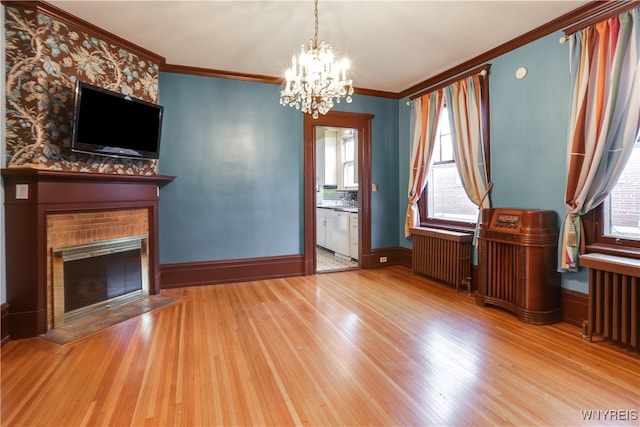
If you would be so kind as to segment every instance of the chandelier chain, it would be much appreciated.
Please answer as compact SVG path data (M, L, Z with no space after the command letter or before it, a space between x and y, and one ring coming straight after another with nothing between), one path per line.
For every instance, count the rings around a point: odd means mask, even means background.
M318 46L318 26L319 28L318 19L318 0L314 0L314 8L315 26L315 30L313 42L313 48L317 48Z

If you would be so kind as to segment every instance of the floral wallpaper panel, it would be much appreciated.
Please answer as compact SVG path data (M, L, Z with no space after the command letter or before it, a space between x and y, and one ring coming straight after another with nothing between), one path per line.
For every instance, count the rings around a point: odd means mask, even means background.
M156 103L158 99L158 81L159 65L82 31L77 30L36 10L5 6L5 18L6 109L5 113L7 167L32 167L56 170L114 174L157 175L157 160L122 159L73 153L70 148L73 116L74 89L78 79L101 87L147 101Z

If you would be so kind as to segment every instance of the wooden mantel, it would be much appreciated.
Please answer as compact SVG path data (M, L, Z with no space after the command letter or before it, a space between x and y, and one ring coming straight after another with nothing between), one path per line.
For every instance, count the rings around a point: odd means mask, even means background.
M9 308L9 333L12 339L32 337L45 333L47 327L47 215L61 213L142 208L148 210L149 280L149 293L156 294L160 291L158 235L158 187L172 181L175 177L155 175L151 176L102 174L46 170L30 168L7 168L0 171L4 184L6 255L6 295Z

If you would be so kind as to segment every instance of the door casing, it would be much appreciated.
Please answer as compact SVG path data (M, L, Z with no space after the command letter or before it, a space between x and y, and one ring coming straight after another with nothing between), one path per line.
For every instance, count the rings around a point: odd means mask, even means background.
M325 115L321 115L318 119L313 119L309 114L304 114L304 148L303 153L304 161L304 271L305 275L315 274L316 270L316 198L315 183L316 171L315 130L316 126L323 126L358 129L358 178L359 188L358 201L360 210L359 215L359 263L361 268L371 268L371 207L370 203L371 189L371 120L375 116L368 114L331 111Z

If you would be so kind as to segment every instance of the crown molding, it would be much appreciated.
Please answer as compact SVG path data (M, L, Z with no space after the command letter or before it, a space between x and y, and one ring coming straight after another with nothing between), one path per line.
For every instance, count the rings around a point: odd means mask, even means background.
M280 85L285 83L284 78L263 75L232 72L221 70L187 66L176 64L165 64L160 67L160 71L208 77L231 79L252 82ZM397 98L397 94L392 92L388 92L354 87L354 93L361 95L392 98Z
M568 35L601 21L622 13L633 8L640 6L640 1L636 0L634 1L624 1L604 2L609 7L603 7L601 11L600 11L592 17L573 26L564 30L565 34Z
M272 84L283 84L285 78L254 74L249 74L204 68L175 64L165 64L160 67L160 71L167 72L194 75L208 77L232 79L253 82Z
M354 87L354 93L361 95L372 96L395 99L401 99L417 92L423 91L461 74L471 69L484 64L488 61L525 45L563 28L593 17L610 10L613 3L620 3L616 1L601 1L597 0L588 3L524 34L513 39L476 57L400 92L392 92ZM284 78L239 73L178 65L174 64L165 64L160 71L173 72L211 77L225 78L272 84L284 84Z
M355 94L395 99L400 99L431 87L493 59L561 29L600 15L623 3L636 3L636 1L610 1L594 0L526 33L439 74L425 80L400 92L392 92L354 87ZM130 51L160 64L160 71L187 74L271 84L284 84L284 79L280 77L252 74L187 66L176 64L166 64L165 58L147 50L43 1L24 1L0 0L3 5L37 10L54 18L85 31L90 32L105 40L122 46Z
M436 85L445 80L449 79L495 58L548 35L563 28L599 14L611 8L611 1L592 1L551 21L469 60L409 88L399 93L399 98L403 98Z

